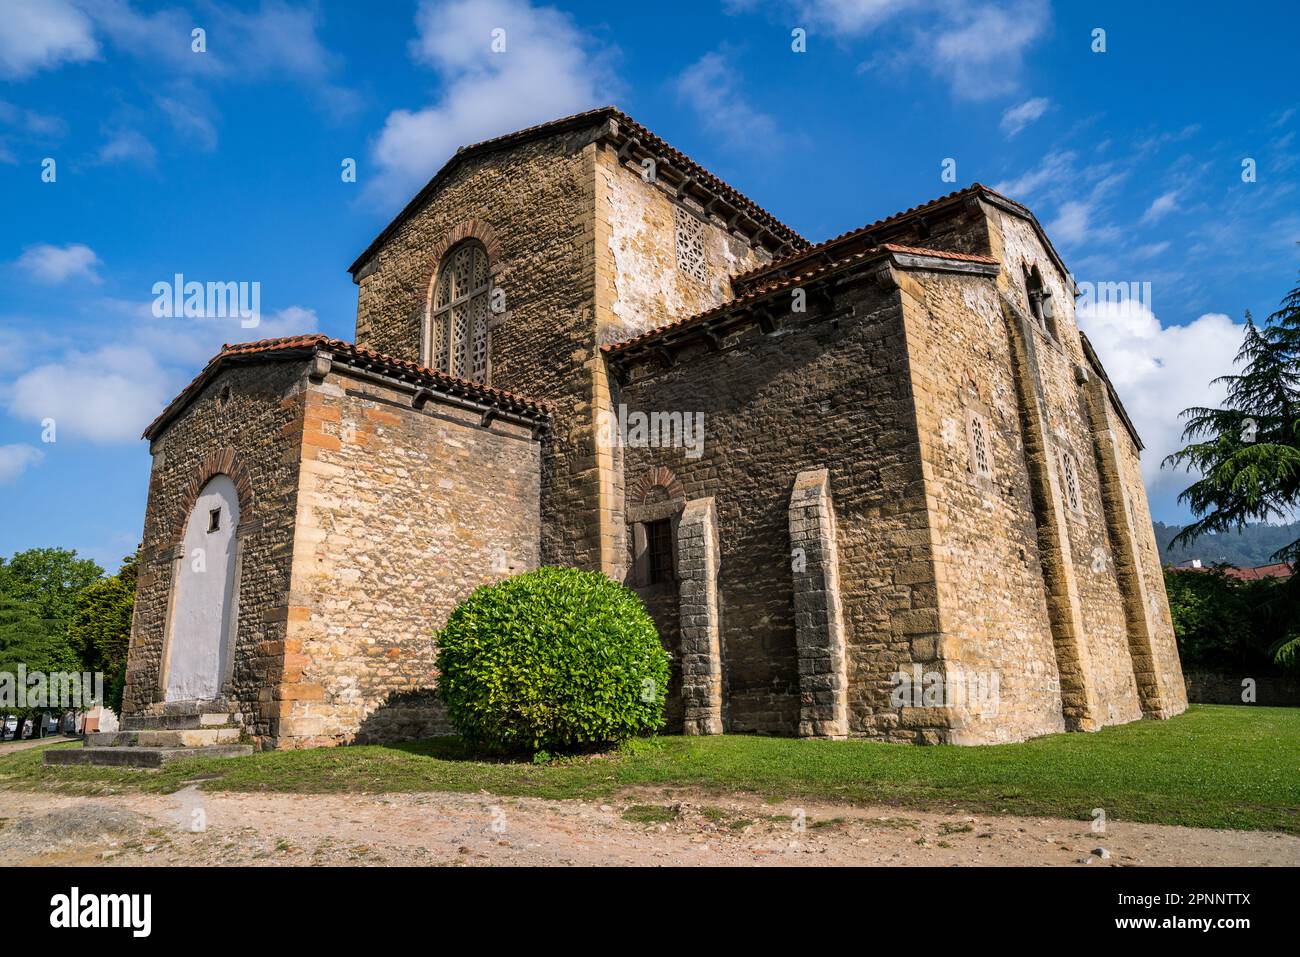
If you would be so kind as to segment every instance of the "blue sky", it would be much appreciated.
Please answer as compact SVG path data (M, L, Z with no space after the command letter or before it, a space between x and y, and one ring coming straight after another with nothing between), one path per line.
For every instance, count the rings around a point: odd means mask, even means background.
M1186 479L1157 469L1178 438L1177 410L1215 397L1207 380L1229 370L1245 308L1262 319L1294 282L1300 261L1300 104L1292 47L1300 17L1293 2L1261 2L1227 10L1220 4L1049 3L1044 0L816 0L641 5L477 0L471 3L192 2L1 0L0 30L0 555L39 545L65 545L112 567L141 537L149 458L139 431L223 342L312 330L352 338L356 291L344 269L457 145L612 101L816 241L979 180L1031 205L1080 282L1150 282L1150 299L1088 309L1082 319L1148 444L1145 469L1156 519L1185 519L1174 498ZM154 318L152 286L179 273L194 281L260 282L261 325L250 331L236 319ZM940 179L945 158L956 160L956 185ZM794 29L806 30L806 52L791 50ZM356 183L340 176L344 159L356 160ZM496 28L505 30L505 52L490 49ZM1242 182L1244 159L1255 161L1255 182ZM193 29L204 30L205 51L194 52ZM1095 29L1104 29L1105 52L1093 52Z

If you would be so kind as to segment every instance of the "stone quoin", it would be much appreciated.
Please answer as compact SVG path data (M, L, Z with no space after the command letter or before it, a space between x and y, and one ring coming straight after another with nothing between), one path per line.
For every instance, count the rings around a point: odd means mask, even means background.
M146 430L152 461L124 708L138 726L237 728L262 749L405 739L447 731L436 697L435 632L475 586L548 563L601 571L640 593L673 657L669 730L980 744L1178 714L1187 702L1139 463L1142 445L1092 346L1075 325L1075 284L1029 209L977 184L816 245L612 106L461 148L349 268L358 291L355 343L314 335L225 346ZM633 422L667 423L637 440ZM894 694L905 681L935 692Z

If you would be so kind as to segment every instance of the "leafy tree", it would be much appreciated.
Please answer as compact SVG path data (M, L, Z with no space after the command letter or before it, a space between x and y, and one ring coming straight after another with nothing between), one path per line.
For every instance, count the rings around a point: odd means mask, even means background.
M1190 571L1166 568L1165 573L1166 590L1183 666L1233 673L1254 673L1272 670L1273 660L1272 646L1284 630L1268 615L1266 607L1271 597L1282 585L1279 579L1244 581L1229 577L1220 570Z
M33 605L40 618L64 622L70 620L75 609L76 597L79 592L103 576L103 569L92 560L77 558L75 550L56 548L35 548L13 554L7 563L0 558L0 594Z
M1165 458L1164 466L1182 466L1202 476L1181 493L1179 500L1189 505L1196 519L1175 536L1170 545L1190 544L1202 535L1240 529L1253 521L1286 520L1300 511L1300 283L1287 294L1263 328L1257 327L1247 311L1244 342L1235 359L1241 373L1216 378L1228 387L1224 408L1195 407L1185 410L1184 448ZM1300 578L1294 575L1268 599L1270 616L1282 622L1300 622ZM1271 651L1279 664L1300 663L1300 626L1293 625ZM1293 540L1273 553L1276 560L1300 563L1300 539Z
M24 665L28 673L39 671L47 674L79 670L77 654L68 642L64 623L41 616L38 608L32 603L23 602L7 595L0 595L0 673L8 673L17 678L20 665ZM3 707L0 711L18 716L20 734L23 721L28 717L35 717L42 709L31 708Z
M137 555L125 556L118 574L94 581L76 595L74 612L68 624L68 638L87 670L104 672L107 704L120 713L137 578Z

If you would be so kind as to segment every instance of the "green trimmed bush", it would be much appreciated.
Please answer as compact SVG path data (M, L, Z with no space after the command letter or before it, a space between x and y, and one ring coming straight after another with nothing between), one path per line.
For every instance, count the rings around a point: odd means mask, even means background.
M463 738L478 748L506 752L568 751L616 742L661 728L670 664L649 614L636 594L599 573L556 567L545 567L479 588L454 610L438 636L439 693L446 703L450 721Z

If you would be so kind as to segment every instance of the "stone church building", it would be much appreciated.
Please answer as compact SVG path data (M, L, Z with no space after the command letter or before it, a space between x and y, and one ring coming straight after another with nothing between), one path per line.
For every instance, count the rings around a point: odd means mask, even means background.
M415 737L447 730L437 704L434 635L452 608L480 584L547 563L599 570L641 594L673 659L669 730L983 744L1177 714L1187 703L1139 462L1142 443L1074 315L1075 287L1061 259L1030 210L978 184L815 245L616 108L601 108L460 149L349 268L358 289L355 343L314 335L225 346L147 429L152 465L126 691L126 713L143 718L188 701L229 712L258 746L291 747Z

